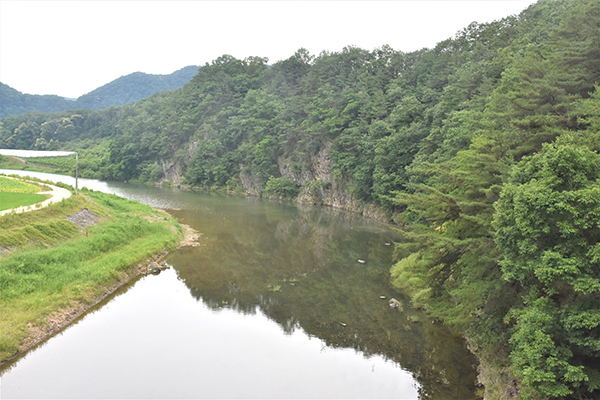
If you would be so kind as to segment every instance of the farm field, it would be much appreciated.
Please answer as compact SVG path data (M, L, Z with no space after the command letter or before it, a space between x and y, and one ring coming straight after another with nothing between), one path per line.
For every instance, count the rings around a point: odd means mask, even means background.
M36 193L42 190L41 188L35 184L24 182L20 180L0 176L0 192L25 193Z
M4 192L0 191L0 211L23 206L31 205L42 201L46 199L46 196L41 194L27 193Z
M5 177L0 177L0 211L18 207L31 205L42 201L46 199L45 195L36 193L41 191L40 187L34 184L21 181L16 179L12 179Z

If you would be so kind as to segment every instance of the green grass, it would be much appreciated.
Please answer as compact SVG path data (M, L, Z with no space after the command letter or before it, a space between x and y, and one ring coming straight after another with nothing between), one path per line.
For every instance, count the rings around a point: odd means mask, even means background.
M65 156L61 157L30 157L25 160L31 164L46 166L51 166L59 169L63 171L70 172L75 170L76 161L74 156Z
M21 161L20 162L18 158L10 156L6 156L3 161L0 161L0 169L23 170L52 173L59 174L70 175L70 171L58 169L53 166L46 166L38 164L31 164L27 160L28 164Z
M0 191L0 211L1 211L22 206L26 206L41 202L45 200L46 196L42 194L23 193L19 193L3 192Z
M35 185L35 184L24 182L18 179L13 179L5 177L0 176L0 192L25 193L38 193L41 189L40 187Z
M110 286L132 272L135 265L151 256L176 245L183 229L173 220L148 206L113 195L83 190L82 194L33 212L0 217L0 254L4 254L0 261L0 359L5 359L15 353L27 333L27 324L43 325L44 318L51 312L78 302L90 304ZM64 218L79 211L84 207L100 216L99 224L82 229Z

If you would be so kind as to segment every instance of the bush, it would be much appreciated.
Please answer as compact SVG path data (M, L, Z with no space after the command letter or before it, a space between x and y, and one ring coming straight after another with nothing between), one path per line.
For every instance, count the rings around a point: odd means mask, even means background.
M278 196L284 198L288 198L292 199L298 196L300 189L296 184L294 180L287 178L283 177L279 178L275 178L271 176L267 182L265 189L265 193L269 195Z

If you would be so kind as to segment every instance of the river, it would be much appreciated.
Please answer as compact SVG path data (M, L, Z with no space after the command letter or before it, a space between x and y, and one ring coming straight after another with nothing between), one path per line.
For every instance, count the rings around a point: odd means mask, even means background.
M382 398L447 400L477 398L474 361L463 340L410 306L407 300L388 283L396 232L379 222L330 208L268 202L263 200L140 185L80 179L78 186L113 193L163 209L201 233L200 246L173 250L165 260L173 267L157 276L146 276L123 288L64 330L11 363L0 374L0 397L5 398ZM2 174L23 174L74 185L74 178L33 172L0 170ZM389 307L388 302L393 296L403 304L399 309Z

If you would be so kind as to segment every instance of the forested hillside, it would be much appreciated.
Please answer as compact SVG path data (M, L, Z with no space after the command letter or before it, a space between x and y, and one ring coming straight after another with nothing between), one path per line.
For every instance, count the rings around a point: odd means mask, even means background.
M179 88L191 80L198 70L198 66L188 66L167 75L156 75L137 72L121 77L86 94L79 97L75 103L77 108L100 110L113 106L118 106L134 102L139 101L157 92Z
M10 115L19 115L32 111L51 113L69 110L84 109L100 110L113 106L119 106L138 101L157 92L179 88L189 81L197 72L198 66L189 66L167 75L155 75L138 72L123 76L84 95L73 101L54 95L36 95L24 94L0 82L0 118Z
M405 242L396 245L397 264L391 269L393 283L411 296L413 302L466 336L482 364L482 376L489 398L574 399L591 399L600 397L600 92L600 0L541 0L519 15L484 24L474 23L433 48L407 53L384 46L371 52L355 47L312 55L302 48L289 58L272 64L259 56L241 60L225 55L201 67L191 81L178 90L158 93L138 103L100 111L82 111L57 114L33 113L1 120L0 148L79 150L83 176L119 180L163 181L337 206L395 219L404 226Z
M36 110L47 112L56 112L66 110L73 106L73 102L57 95L34 95L24 94L0 82L0 118L13 114L16 115L23 114L29 111Z

